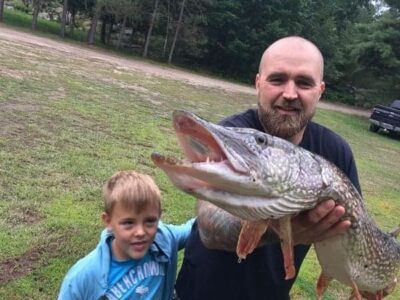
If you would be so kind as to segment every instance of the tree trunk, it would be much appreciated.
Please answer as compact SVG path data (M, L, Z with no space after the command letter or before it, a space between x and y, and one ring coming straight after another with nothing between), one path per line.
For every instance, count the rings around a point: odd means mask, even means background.
M124 13L123 20L119 34L118 40L117 43L117 49L119 49L121 45L122 40L125 33L126 23L128 16L129 15L125 14Z
M41 0L37 0L33 2L33 15L31 27L32 30L36 30L37 20L38 16L41 6Z
M70 27L70 35L73 36L75 27L75 22L76 10L74 7L71 12Z
M98 20L101 14L102 7L96 7L95 9L95 13L92 19L91 25L88 34L88 38L87 42L89 45L93 45L94 43L96 31Z
M4 0L0 0L0 22L4 21L3 20L4 4Z
M102 44L106 44L106 30L107 22L107 18L108 17L104 16L101 21L102 22L101 27L101 33L100 40Z
M156 17L158 8L159 0L155 0L155 4L151 20L147 35L144 49L143 53L143 57L147 57L148 52L148 48L150 39L152 33L152 29L153 29Z
M186 0L183 0L181 8L178 22L174 37L169 55L168 62L168 64L171 64L172 60L173 54L175 47L178 35L180 28L182 22L184 9L185 3Z
M170 1L168 0L167 3L167 21L165 37L164 42L162 56L164 59L166 55L166 50L168 42L168 38L170 25Z
M110 23L107 25L106 30L106 44L108 45L110 44L112 32L114 24L115 18L113 17L110 18Z
M63 0L63 7L61 21L60 28L61 26L60 33L61 37L65 37L65 34L66 18L68 10L68 0Z

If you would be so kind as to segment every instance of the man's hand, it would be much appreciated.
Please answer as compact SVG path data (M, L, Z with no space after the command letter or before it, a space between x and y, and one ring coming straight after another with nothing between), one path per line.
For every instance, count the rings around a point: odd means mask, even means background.
M341 217L344 215L345 211L344 207L340 206L336 206L334 200L328 200L321 203L311 210L303 212L292 218L292 232L294 245L301 244L309 244L323 240L344 233L349 228L351 224L349 220L341 220ZM273 222L272 226L276 231L278 222Z

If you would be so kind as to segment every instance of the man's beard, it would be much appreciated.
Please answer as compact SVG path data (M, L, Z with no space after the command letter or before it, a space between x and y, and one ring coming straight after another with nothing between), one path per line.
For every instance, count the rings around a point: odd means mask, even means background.
M315 114L315 109L309 113L305 112L300 101L285 101L281 106L282 108L293 109L296 111L296 115L280 115L276 108L265 109L258 101L258 115L261 123L266 133L286 139L290 138L297 134L305 127Z

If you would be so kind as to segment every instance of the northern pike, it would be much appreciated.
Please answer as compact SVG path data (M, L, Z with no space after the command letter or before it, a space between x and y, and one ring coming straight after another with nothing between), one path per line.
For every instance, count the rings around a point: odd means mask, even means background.
M313 244L322 270L317 285L317 298L321 299L331 280L335 279L353 288L351 299L381 299L394 290L400 268L400 243L395 239L398 232L386 233L380 230L369 215L360 194L345 174L333 164L321 157L280 138L252 129L223 127L204 120L187 111L174 111L173 116L173 125L180 144L187 158L183 160L170 156L152 153L152 161L164 171L178 188L200 199L206 200L244 220L237 247L239 257L245 258L257 245L260 238L267 228L269 219L279 219L280 225L279 234L283 250L286 278L292 278L295 274L292 254L290 217L300 212L311 209L324 200L331 199L345 208L344 219L351 220L351 226L345 233Z

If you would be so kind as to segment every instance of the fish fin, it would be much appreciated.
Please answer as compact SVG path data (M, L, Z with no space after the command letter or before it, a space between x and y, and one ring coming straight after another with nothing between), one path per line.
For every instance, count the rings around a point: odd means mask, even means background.
M385 297L393 292L396 286L397 282L397 278L396 277L392 283L391 283L386 287L374 293L364 291L360 291L360 293L363 298L363 299L370 300L383 300Z
M383 300L384 296L383 295L383 290L381 290L374 293L362 291L360 291L360 293L362 297L362 299L371 300Z
M321 300L332 279L333 278L327 275L322 271L318 279L317 284L316 290L317 298L319 300Z
M383 290L381 290L377 292L376 291L375 300L383 300L384 296L383 295Z
M284 264L286 276L285 277L286 280L291 279L295 277L296 272L294 264L293 247L291 221L291 216L287 216L279 219L279 232L281 247L283 254Z
M362 296L366 298L368 300L381 300L393 292L396 286L397 282L397 278L395 278L393 282L383 289L378 291L374 294L370 293L361 292Z
M353 289L351 294L349 300L362 300L362 297L356 284L354 281L351 281L352 287Z
M400 230L400 226L399 226L395 228L394 228L387 233L395 238L397 238L399 236Z
M252 253L257 246L261 238L267 229L269 224L269 220L261 221L242 221L242 227L240 232L236 250L237 256L238 254L239 259L245 259L248 254Z

